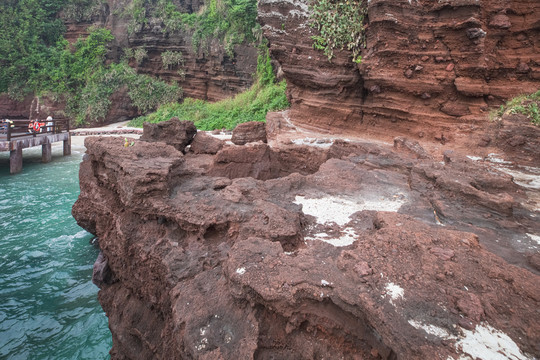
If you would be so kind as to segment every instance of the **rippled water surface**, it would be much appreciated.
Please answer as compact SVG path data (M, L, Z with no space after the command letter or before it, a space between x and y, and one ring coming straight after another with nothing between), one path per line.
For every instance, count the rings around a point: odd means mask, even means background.
M78 180L78 168L84 149L73 149L72 156L62 157L62 146L53 146L53 162L46 164L41 164L41 147L24 150L23 173L9 176L9 153L0 152L0 359L107 359L112 340L105 316L97 300L97 287L91 283L92 266L98 252L89 242L92 236L77 225L71 214L71 208L79 193Z

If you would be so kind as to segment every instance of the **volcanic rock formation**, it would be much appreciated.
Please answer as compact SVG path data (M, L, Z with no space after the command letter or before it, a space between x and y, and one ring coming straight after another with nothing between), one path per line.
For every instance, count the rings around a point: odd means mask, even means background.
M390 140L397 135L443 143L455 140L472 144L482 143L489 109L518 94L536 91L540 88L540 4L537 0L508 1L446 0L442 1L414 0L367 0L367 44L361 65L353 64L348 51L335 51L336 56L330 63L323 53L314 49L312 37L317 32L310 25L308 0L261 0L259 4L258 18L271 49L271 56L276 63L278 75L287 79L289 99L292 105L290 115L292 121L303 126L331 132L354 132ZM207 49L193 49L190 31L166 32L160 19L151 19L138 31L128 36L128 20L119 15L126 5L126 1L108 0L92 23L109 27L117 39L110 52L111 59L120 59L124 48L144 49L148 56L138 64L132 59L131 63L139 72L169 80L179 81L185 96L213 101L233 95L249 87L256 67L256 48L245 45L235 47L233 58L226 54L218 40L211 41ZM124 91L113 95L111 110L105 122L131 118L137 115L137 109L123 105L129 102ZM182 52L184 65L163 66L161 55L164 51ZM0 97L0 112L8 116L21 115L16 105ZM88 22L80 24L69 22L67 37L72 40L84 33ZM177 6L186 11L197 12L203 3L196 1L178 1ZM45 103L52 112L59 106Z
M231 142L237 145L244 145L247 143L260 141L265 143L267 142L266 125L265 123L252 121L253 122L249 122L238 124L233 131L232 135Z
M540 324L537 320L540 303L538 244L540 233L538 204L526 203L528 194L505 173L447 150L442 163L417 143L400 137L393 145L325 139L304 145L291 141L237 145L226 144L216 155L183 153L164 143L137 141L131 147L123 147L123 138L88 138L80 173L81 193L72 211L80 226L97 235L102 253L96 264L96 282L100 284L99 300L107 314L113 337L113 359L187 358L210 359L339 359L376 358L389 359L525 358L540 355Z

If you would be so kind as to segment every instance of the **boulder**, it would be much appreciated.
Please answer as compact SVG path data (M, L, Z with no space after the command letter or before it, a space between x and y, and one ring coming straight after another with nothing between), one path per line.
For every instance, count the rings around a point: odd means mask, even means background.
M290 123L290 118L289 109L284 111L272 112L268 112L266 116L266 132L267 140L271 141L277 139L278 134L283 133L290 131L297 131L296 127Z
M243 145L250 142L254 142L261 141L265 143L267 142L266 128L265 123L252 121L253 122L248 122L237 125L233 132L231 141L237 145Z
M204 132L198 132L195 137L191 145L191 151L196 154L215 154L223 148L224 142L217 138Z
M140 139L149 142L163 142L174 147L178 150L184 152L186 146L191 143L197 131L197 130L192 121L180 121L176 116L167 121L153 124L154 123L144 123L143 128L143 134Z

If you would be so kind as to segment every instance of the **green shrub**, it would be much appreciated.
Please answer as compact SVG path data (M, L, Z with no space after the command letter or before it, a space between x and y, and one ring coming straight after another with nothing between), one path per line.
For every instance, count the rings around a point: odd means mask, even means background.
M158 106L179 100L178 99L182 94L181 89L177 86L172 86L162 81L153 78L147 75L136 74L134 71L129 78L125 79L125 84L128 88L128 93L133 105L137 107L140 112L145 113L151 110L155 110Z
M90 28L88 37L85 39L78 39L73 47L74 52L67 40L63 39L57 42L56 46L50 48L50 56L47 62L43 64L37 74L29 79L31 86L38 95L45 92L60 94L73 93L77 93L103 65L107 51L108 43L114 39L109 30L101 28Z
M143 26L148 22L147 16L146 4L146 0L131 0L128 4L119 14L122 18L127 19L127 34L132 35L142 30Z
M132 48L127 47L122 49L123 54L122 59L129 62L129 60L133 58L134 54L134 49Z
M138 66L142 64L145 59L148 58L148 54L146 50L142 47L141 47L133 50L133 58L134 58L136 63Z
M310 16L311 22L311 26L315 28L319 31L318 35L312 36L313 46L315 49L323 51L330 61L333 57L335 48L341 50L346 49L352 51L352 60L357 63L361 63L361 51L365 46L365 24L367 13L367 2L364 0L312 0L310 7L311 12Z
M87 120L94 121L98 121L106 116L110 108L110 96L115 92L125 87L132 104L142 113L157 109L161 105L175 101L182 95L181 89L176 85L170 85L158 79L153 78L147 75L138 74L126 62L118 64L112 64L108 67L101 67L93 75L81 90L80 94L71 95L70 102L71 106L68 109L68 114L75 118L77 124L84 124Z
M237 124L250 121L264 121L268 111L274 111L286 109L289 105L286 95L286 81L275 84L275 78L271 68L267 48L259 57L255 82L250 89L231 98L212 103L201 100L186 98L183 103L172 103L160 106L158 110L154 113L132 120L128 125L142 127L144 122L155 123L168 120L175 116L182 120L189 120L194 122L198 129L204 130L223 129L234 129Z
M91 121L97 121L104 118L107 114L111 105L110 96L122 86L126 77L127 69L123 65L112 64L110 68L101 67L91 77L82 89L79 99L74 97L71 112L75 117L77 124L83 124L87 119Z
M39 74L39 83L35 87L39 93L45 93L58 97L63 96L67 104L66 111L67 115L75 119L77 125L83 124L87 121L98 121L106 116L111 105L110 96L121 88L125 86L132 103L142 114L155 109L160 105L177 100L181 95L181 89L175 85L170 85L158 79L139 74L125 62L105 66L105 59L108 43L114 39L109 30L100 28L93 28L86 39L78 39L74 46L75 52L66 40L60 41L51 53L51 60L42 70ZM142 49L137 49L132 52L128 51L126 56L132 55L136 59L146 56L146 51Z
M204 52L208 52L210 42L215 39L223 43L227 54L232 58L235 45L248 41L253 43L258 40L255 35L256 29L260 28L256 20L257 14L257 0L206 0L197 13L188 13L180 11L172 0L135 0L119 14L128 20L128 33L131 35L141 30L148 22L150 18L159 19L164 25L163 32L192 31L192 43L195 50L200 49Z
M164 51L161 55L162 62L163 66L163 68L168 69L172 66L176 66L185 64L184 63L184 59L182 54L180 51L174 52L176 51Z
M109 111L111 95L122 87L126 88L132 103L142 114L155 109L160 105L177 100L181 94L181 89L176 85L170 85L146 75L139 75L125 63L105 65L105 57L109 50L110 43L114 38L108 29L90 27L88 37L79 39L71 46L62 36L65 28L58 14L62 9L71 20L86 20L97 14L103 0L1 0L0 5L0 93L7 92L12 98L20 100L27 94L44 95L66 102L66 114L74 119L78 125L90 120L94 121L104 118ZM134 0L128 7L132 13L136 22L144 22L143 0ZM133 50L125 49L125 56L141 63L148 55L143 48Z
M508 114L521 114L526 116L530 120L532 124L540 126L540 89L536 92L531 94L518 96L508 101L503 105L500 106L497 110L490 113L491 119L495 120L500 119L503 115Z
M88 21L92 20L94 16L99 15L101 7L103 0L70 0L63 9L64 17L67 19L72 20L78 22Z
M62 36L65 31L65 27L62 20L58 18L57 14L65 4L67 0L1 0L0 5L0 93L8 92L10 96L16 99L21 99L34 90L34 86L39 82L37 78L40 70L50 59L50 51L49 47L54 45Z

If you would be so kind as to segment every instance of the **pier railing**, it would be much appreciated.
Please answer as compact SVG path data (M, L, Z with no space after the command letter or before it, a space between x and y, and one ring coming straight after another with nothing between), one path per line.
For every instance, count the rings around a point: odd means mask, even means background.
M11 124L9 123L3 123L0 128L0 132L7 135L7 142L17 138L21 138L31 136L35 137L39 135L48 134L56 134L70 131L69 123L69 119L61 118L50 120L37 120L38 125L34 127L34 123L27 120L12 120Z

